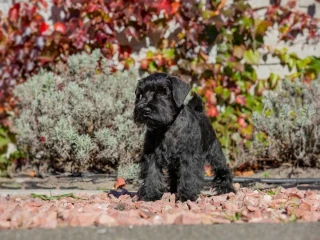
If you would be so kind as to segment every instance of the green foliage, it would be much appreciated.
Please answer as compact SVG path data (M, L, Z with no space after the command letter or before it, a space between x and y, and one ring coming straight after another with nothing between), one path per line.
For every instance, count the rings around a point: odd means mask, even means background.
M121 166L118 168L118 176L123 178L126 179L137 179L139 175L140 169L140 168L139 164L135 163L134 164L130 164Z
M0 128L0 174L1 176L6 169L10 162L6 155L7 147L10 142L10 140L7 132L4 128Z
M264 178L269 178L270 177L270 173L268 172L264 172L263 175Z
M3 127L0 127L0 176L4 175L5 176L7 175L7 171L6 171L13 161L19 159L23 158L24 156L22 152L16 149L16 147L13 142L15 142L15 136L11 133L10 133L8 129Z
M7 146L10 141L10 139L7 132L4 128L0 128L0 149L2 149L6 146Z
M38 198L45 201L59 200L63 198L70 197L68 198L80 199L82 199L76 196L72 193L70 193L58 195L53 196L53 195L48 196L44 194L39 194L31 193L31 197L34 198Z
M198 92L203 96L208 114L211 118L219 139L229 160L237 160L238 149L239 143L250 148L254 125L252 119L252 113L262 109L263 92L275 89L280 79L278 75L273 73L266 79L259 79L256 66L263 62L262 58L272 55L280 60L280 63L291 71L289 78L303 77L307 81L313 80L320 73L319 58L309 57L301 59L294 53L289 53L287 49L272 49L265 41L265 36L269 27L275 25L276 19L282 15L272 18L269 13L279 13L275 6L270 6L265 16L253 17L248 16L255 16L255 11L247 1L235 1L230 7L220 9L220 19L213 14L208 23L204 23L206 31L216 33L214 41L205 41L200 43L208 48L201 48L188 64L184 61L185 67L180 66L179 72L183 68L184 72L201 80L201 85L197 87ZM282 11L292 16L289 10L282 7ZM293 30L289 25L286 34ZM283 36L282 40L288 41L291 39ZM221 23L221 18L226 19ZM284 18L283 23L288 21ZM303 19L307 16L301 15ZM180 55L181 58L187 58Z
M261 112L255 112L253 115L254 124L256 128L255 139L252 145L252 149L258 149L255 153L255 157L261 157L278 160L285 162L292 161L305 166L320 167L320 161L319 157L320 151L320 102L319 98L320 92L320 80L317 79L308 84L298 79L291 81L286 78L280 85L277 91L269 92L265 97L263 101L263 108Z
M58 74L42 71L23 84L16 87L14 93L21 103L21 112L16 122L18 135L18 144L27 154L30 161L36 163L47 163L56 170L64 171L70 165L72 171L79 171L85 168L100 171L113 171L118 165L129 163L138 158L142 140L142 130L136 127L132 119L135 94L136 81L139 77L136 71L130 71L111 73L107 70L108 61L97 50L90 55L84 53L70 57L66 68L62 65L58 67Z
M3 83L0 92L0 122L2 117L7 118L8 113L15 109L16 102L12 95L12 87L39 72L39 68L54 69L57 62L66 62L70 55L84 51L89 52L99 48L105 57L112 60L108 66L113 71L128 69L134 66L149 72L160 71L172 73L197 85L197 91L203 98L206 109L229 160L236 160L239 143L250 148L253 131L252 112L261 110L263 93L276 87L281 78L275 73L264 79L258 79L257 67L266 56L273 55L279 59L282 65L292 71L289 78L303 77L308 81L313 80L320 71L320 60L314 57L300 58L294 53L289 53L287 49L272 49L265 40L269 27L279 31L279 41L293 42L298 34L304 35L308 41L318 37L318 20L288 4L269 3L264 7L255 8L246 0L231 1L229 6L226 1L217 0L207 1L186 0L182 1L174 0L98 1L82 0L80 4L70 4L66 1L52 1L57 9L63 9L65 17L50 27L42 16L43 11L47 9L46 0L13 4L6 17L0 18L0 60L3 64L0 79ZM89 137L83 136L75 140L79 158L84 158L89 146ZM116 139L110 138L109 149L116 149ZM101 139L105 133L101 132L96 134ZM60 125L66 124L66 119L61 119ZM146 51L143 47L148 47L150 41L150 47ZM70 135L74 130L68 129ZM260 15L262 9L266 13Z

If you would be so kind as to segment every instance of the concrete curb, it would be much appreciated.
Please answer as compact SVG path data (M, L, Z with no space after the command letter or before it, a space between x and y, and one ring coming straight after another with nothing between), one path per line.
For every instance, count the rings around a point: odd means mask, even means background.
M44 194L49 196L52 195L58 195L71 193L78 194L83 194L94 195L99 194L105 192L101 190L85 190L69 189L71 190L65 189L61 190L43 189L37 189L31 190L33 189L24 190L18 189L20 190L13 190L7 189L9 190L0 190L0 196L8 196L6 195L15 196L21 196L30 195L31 193L40 194Z
M157 240L168 239L173 240L177 239L190 240L204 240L208 239L227 240L231 240L235 239L240 240L268 240L272 239L291 240L319 240L320 232L320 223L310 223L268 224L255 224L249 223L247 224L229 224L207 225L195 225L149 226L116 227L102 228L104 227L95 228L60 228L51 230L47 229L15 230L10 230L0 231L0 239L11 240L21 239L22 240L38 240L42 239L51 240L61 239L66 240L101 240Z

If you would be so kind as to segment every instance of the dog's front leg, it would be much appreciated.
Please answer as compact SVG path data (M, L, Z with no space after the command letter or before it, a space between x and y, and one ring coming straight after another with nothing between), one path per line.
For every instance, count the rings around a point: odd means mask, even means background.
M137 193L138 197L139 200L148 201L153 201L161 199L162 196L165 191L164 177L162 173L161 168L156 160L156 156L154 155L150 155L152 156L144 156L141 163L141 170L140 177L143 181L142 184Z
M203 172L201 164L200 157L196 154L191 154L183 153L180 157L180 169L178 185L178 196L181 201L192 200L190 201L195 201L200 193L203 183Z

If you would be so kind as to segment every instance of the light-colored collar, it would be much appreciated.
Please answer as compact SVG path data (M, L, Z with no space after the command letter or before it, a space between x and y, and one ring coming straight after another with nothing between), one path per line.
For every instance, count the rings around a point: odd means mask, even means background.
M193 97L193 93L194 92L190 91L189 92L185 99L183 103L185 105L187 105L189 102Z

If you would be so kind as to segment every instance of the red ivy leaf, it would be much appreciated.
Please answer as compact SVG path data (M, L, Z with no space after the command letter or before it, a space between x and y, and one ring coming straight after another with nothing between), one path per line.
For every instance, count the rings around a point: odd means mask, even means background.
M41 3L46 10L48 8L48 4L47 1L43 0L39 0L40 4Z
M128 36L135 38L137 41L138 39L138 34L135 28L131 26L128 26L125 31L126 37L130 37Z
M174 2L172 3L171 4L171 14L173 14L179 11L180 6L180 2Z
M208 116L211 117L215 117L219 115L218 108L217 110L216 106L210 105L209 110L207 112Z
M49 28L49 25L44 22L42 22L39 28L39 31L41 35L46 32Z
M158 13L162 12L161 11L161 10L165 10L165 12L170 13L171 11L171 7L170 0L157 0L156 3L153 4L153 5L157 10Z
M289 0L287 3L288 7L293 8L295 8L297 3L297 0Z
M94 4L90 3L87 7L86 11L89 13L93 12L99 9L100 8L96 5L98 4Z
M17 3L12 6L14 7L11 7L8 14L9 18L10 21L16 23L18 21L20 8L20 3Z
M245 127L247 126L245 119L241 117L239 117L237 121L240 126L244 128Z
M54 24L54 30L63 34L67 33L66 32L66 28L65 24L61 22L58 22Z
M242 95L237 95L235 101L236 103L242 105L246 105L246 100L244 96Z

